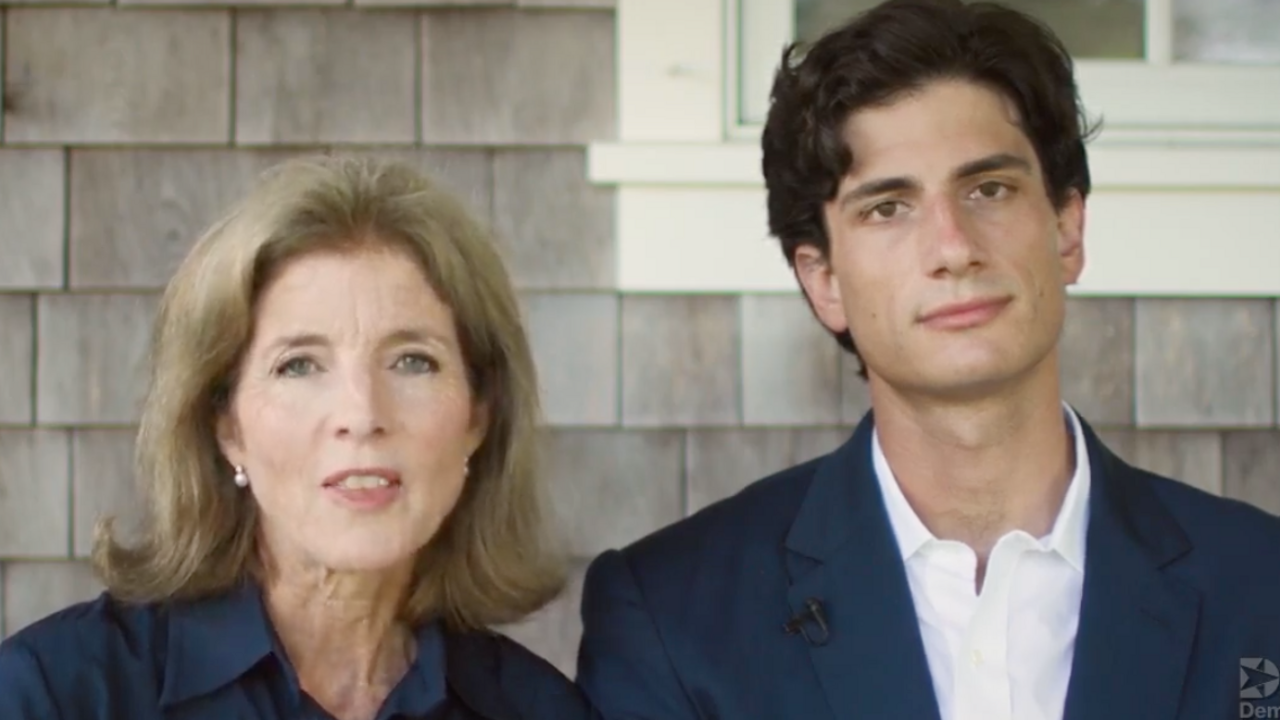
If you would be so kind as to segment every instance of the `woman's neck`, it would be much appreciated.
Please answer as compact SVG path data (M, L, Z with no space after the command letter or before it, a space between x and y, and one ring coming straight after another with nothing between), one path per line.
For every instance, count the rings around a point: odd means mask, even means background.
M409 568L373 573L344 573L309 564L275 562L264 585L264 601L268 615L305 692L332 713L341 718L372 717L414 661L415 648L412 630L402 622L400 612L410 576Z

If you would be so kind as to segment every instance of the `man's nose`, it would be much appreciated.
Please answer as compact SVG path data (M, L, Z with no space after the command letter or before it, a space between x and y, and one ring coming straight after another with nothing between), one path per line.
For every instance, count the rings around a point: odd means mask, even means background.
M978 264L979 248L974 223L960 202L951 198L942 198L931 204L927 211L925 232L930 259L934 273L962 274Z

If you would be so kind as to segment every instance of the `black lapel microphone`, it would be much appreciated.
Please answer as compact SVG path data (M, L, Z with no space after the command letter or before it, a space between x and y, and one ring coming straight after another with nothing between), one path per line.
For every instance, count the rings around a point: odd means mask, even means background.
M821 646L826 644L831 636L824 614L821 600L817 598L808 598L805 602L805 609L795 615L784 624L784 631L790 635L801 633L808 643L815 646ZM811 621L816 624L819 632L811 635L808 626Z

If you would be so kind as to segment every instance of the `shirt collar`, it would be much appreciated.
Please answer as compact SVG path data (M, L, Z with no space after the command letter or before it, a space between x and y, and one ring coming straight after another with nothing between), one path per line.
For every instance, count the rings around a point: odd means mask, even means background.
M438 622L430 622L420 626L416 633L417 647L416 657L407 675L393 691L385 704L386 714L390 717L426 717L436 705L447 698L446 679L446 648L443 630Z
M273 651L273 639L257 588L246 581L225 593L210 598L176 602L170 606L164 678L160 701L166 707L209 693L240 677Z
M160 700L162 706L167 707L213 692L240 679L266 657L274 654L290 679L294 696L299 697L296 676L286 655L280 648L264 607L259 586L246 580L225 593L199 600L176 602L170 606L164 680ZM446 696L444 639L438 623L425 623L416 633L417 655L409 673L388 699L388 709L411 716L424 715Z
M1089 492L1091 477L1088 449L1081 423L1074 409L1064 402L1063 407L1073 439L1075 450L1075 470L1052 530L1040 541L1044 548L1054 550L1078 571L1084 572ZM922 522L905 497L890 467L881 447L878 432L873 431L872 444L873 465L902 557L908 559L929 543L937 539Z

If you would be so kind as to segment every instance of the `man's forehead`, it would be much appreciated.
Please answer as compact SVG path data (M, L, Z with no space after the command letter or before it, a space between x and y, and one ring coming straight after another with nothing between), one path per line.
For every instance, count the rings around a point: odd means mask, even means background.
M846 175L850 177L889 174L948 174L995 155L1018 157L1032 164L1036 161L1034 148L1022 129L1006 113L980 115L962 112L950 115L928 108L932 114L918 112L892 113L892 108L875 108L851 117L845 127L844 140L850 152L852 163Z
M933 81L912 91L897 94L885 101L856 109L847 116L843 124L843 134L846 139L860 138L893 137L924 131L934 136L939 130L969 131L983 129L995 132L1021 132L1020 114L1017 105L1006 95L981 84L960 80Z

